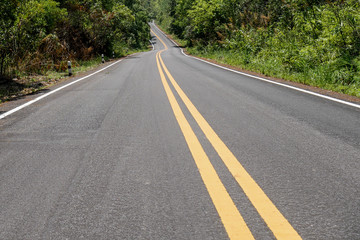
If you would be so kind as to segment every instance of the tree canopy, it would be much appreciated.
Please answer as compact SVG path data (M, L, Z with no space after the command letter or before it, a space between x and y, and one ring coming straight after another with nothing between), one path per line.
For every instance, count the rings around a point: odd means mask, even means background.
M86 60L103 53L109 55L114 52L118 56L122 55L130 48L142 48L147 46L149 38L148 14L144 4L139 0L12 0L3 0L0 6L0 76L10 76L17 71L25 71L29 72L40 71L43 65L57 67L62 60L79 59Z

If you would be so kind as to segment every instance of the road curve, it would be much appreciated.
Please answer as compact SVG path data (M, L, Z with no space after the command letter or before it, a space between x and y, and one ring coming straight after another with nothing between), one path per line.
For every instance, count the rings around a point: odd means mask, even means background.
M88 78L60 90L0 120L0 239L360 239L360 109L228 71L183 55L179 48L151 23L154 47L153 51L133 55Z

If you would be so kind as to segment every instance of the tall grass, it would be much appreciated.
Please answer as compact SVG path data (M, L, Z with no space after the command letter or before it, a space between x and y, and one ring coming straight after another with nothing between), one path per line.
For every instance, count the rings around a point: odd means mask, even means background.
M359 72L351 72L350 70L341 68L335 69L332 65L327 63L315 66L307 65L302 67L301 71L296 71L292 68L284 64L284 60L276 56L269 54L268 55L260 54L255 55L237 50L231 50L220 48L215 49L212 47L208 48L188 47L187 50L190 54L206 58L215 60L221 63L231 65L243 69L259 73L267 76L279 78L312 86L318 87L324 89L347 94L353 96L360 97L360 82L358 76ZM344 82L344 79L348 79L350 74L355 79L349 83Z

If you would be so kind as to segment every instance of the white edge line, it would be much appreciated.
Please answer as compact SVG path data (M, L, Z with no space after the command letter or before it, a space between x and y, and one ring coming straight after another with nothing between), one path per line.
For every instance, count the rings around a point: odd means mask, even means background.
M2 119L34 103L48 96L65 88L76 83L81 81L98 73L118 63L122 61L124 59L121 59L117 61L97 71L79 79L65 85L45 94L38 97L24 104L19 106L0 115L0 119Z
M197 57L192 56L185 54L182 48L181 49L181 53L187 57L193 58L195 59L214 66L242 75L257 79L262 81L281 86L291 89L295 90L312 95L343 104L354 107L360 109L360 105L346 101L331 97L317 93L303 89L285 84L277 82L263 78L231 69L220 65L215 64L199 58ZM171 39L167 37L168 36L164 33L154 24L154 25L163 35L177 46L179 46L178 44Z

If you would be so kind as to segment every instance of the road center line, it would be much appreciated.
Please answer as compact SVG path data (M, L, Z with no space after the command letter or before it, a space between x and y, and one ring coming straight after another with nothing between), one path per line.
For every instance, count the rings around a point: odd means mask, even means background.
M157 53L156 56L157 65L164 88L176 119L185 138L187 144L198 168L204 183L217 211L222 221L230 239L254 239L254 238L241 215L235 205L216 172L204 150L189 123L186 119L165 77L160 64L159 59L161 52L167 49L164 43L165 49Z
M216 151L247 196L260 215L266 223L277 239L302 239L299 235L286 219L280 212L255 181L240 163L234 155L216 133L182 90L172 76L166 67L159 53L159 58L162 66L167 76L182 100L200 127ZM163 44L165 43L161 40ZM159 38L159 37L154 33Z

